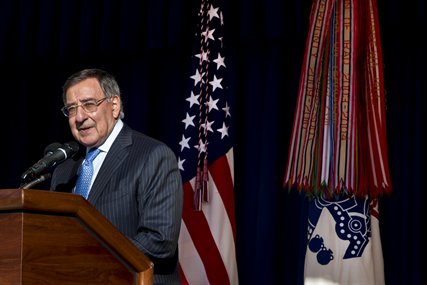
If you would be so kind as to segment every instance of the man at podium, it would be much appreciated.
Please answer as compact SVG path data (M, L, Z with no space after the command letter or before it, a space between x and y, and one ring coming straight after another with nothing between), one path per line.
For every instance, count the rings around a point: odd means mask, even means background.
M69 192L82 195L138 248L154 263L154 284L180 284L178 269L178 239L181 223L183 200L182 182L175 155L165 144L132 129L123 122L123 110L119 86L114 77L105 71L98 69L86 69L69 76L63 87L63 106L62 111L68 120L72 135L87 151L81 155L77 154L56 167L52 176L51 191Z

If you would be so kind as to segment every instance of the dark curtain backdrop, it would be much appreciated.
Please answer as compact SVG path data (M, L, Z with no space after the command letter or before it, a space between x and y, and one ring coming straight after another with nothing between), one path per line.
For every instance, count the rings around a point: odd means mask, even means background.
M133 128L164 141L174 150L178 150L189 87L191 83L190 56L194 54L193 43L199 2L194 0L103 1L83 0L0 0L0 75L2 120L1 125L1 165L0 188L17 188L24 171L43 156L44 148L52 142L65 142L71 140L67 120L60 112L62 85L68 75L80 69L91 67L105 68L116 76L122 89L126 122ZM234 97L232 108L235 149L235 189L237 224L237 250L240 284L302 284L306 231L306 199L294 191L284 190L282 185L311 4L309 0L300 1L262 0L224 1L221 7L224 11L227 79L229 91ZM380 223L387 284L427 284L427 272L421 261L426 255L425 237L426 213L421 211L425 197L421 184L423 149L421 139L424 121L422 96L426 96L426 49L424 35L426 12L425 1L380 0L378 4L384 58L389 156L394 193L380 200ZM46 189L47 184L39 184L37 189Z

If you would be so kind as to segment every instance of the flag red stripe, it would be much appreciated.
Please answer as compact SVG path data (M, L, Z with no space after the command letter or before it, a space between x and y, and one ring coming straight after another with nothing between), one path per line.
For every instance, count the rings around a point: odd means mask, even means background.
M195 211L193 207L193 189L190 182L185 182L183 186L184 190L184 196L183 219L187 227L195 247L204 265L208 279L211 284L223 284L225 285L230 284L227 272L218 249L212 236L210 230L208 223L204 215L203 211Z
M218 191L220 195L232 227L234 241L236 238L235 210L234 197L234 191L233 180L231 175L229 163L225 155L217 159L213 164L209 166L209 171L213 179Z
M183 285L189 285L189 283L186 278L181 266L179 266L179 271L181 283Z

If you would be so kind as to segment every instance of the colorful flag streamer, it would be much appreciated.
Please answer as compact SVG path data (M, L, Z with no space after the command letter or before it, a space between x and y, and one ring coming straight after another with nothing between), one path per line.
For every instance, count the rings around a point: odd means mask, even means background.
M350 0L317 0L313 2L304 60L301 74L299 91L284 182L289 187L296 185L299 190L305 191L311 196L319 196L330 197L334 194L355 195L361 198L368 194L371 199L391 192L391 183L389 174L386 135L384 77L378 19L375 0L354 1Z

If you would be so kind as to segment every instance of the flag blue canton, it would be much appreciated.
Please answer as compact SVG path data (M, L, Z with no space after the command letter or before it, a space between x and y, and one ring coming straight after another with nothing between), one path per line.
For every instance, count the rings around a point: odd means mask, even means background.
M188 107L185 117L182 121L184 128L180 142L180 154L178 158L178 163L184 181L188 181L196 175L197 166L203 167L202 160L206 156L209 165L232 147L229 128L231 119L230 105L226 97L227 86L225 84L226 61L222 34L223 24L222 11L210 4L199 12L200 22L196 36L196 45L192 59L192 70L189 79L190 91L187 98Z

